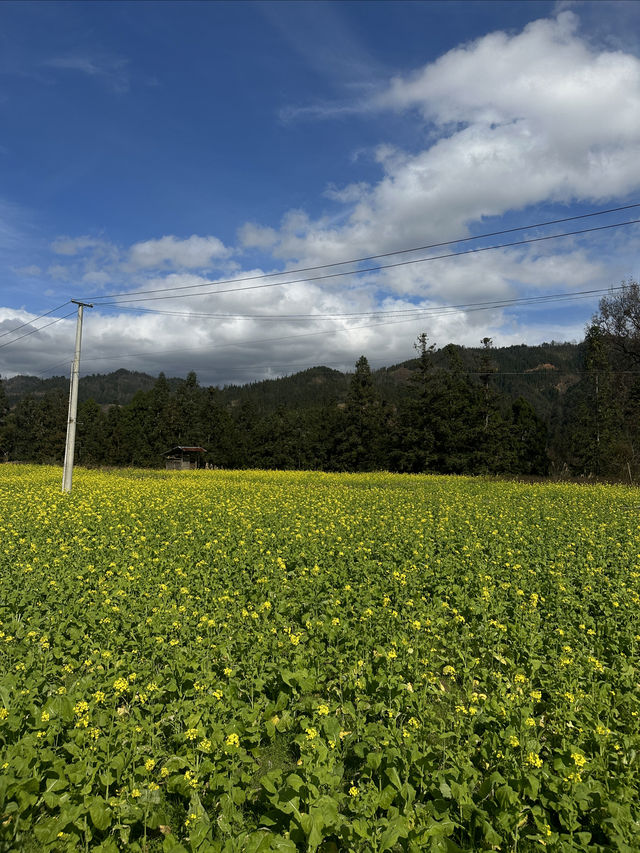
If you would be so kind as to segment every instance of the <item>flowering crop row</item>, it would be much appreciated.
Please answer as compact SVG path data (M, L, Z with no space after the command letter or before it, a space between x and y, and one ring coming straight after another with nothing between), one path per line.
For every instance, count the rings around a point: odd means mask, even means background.
M257 472L76 472L73 495L61 495L58 469L3 466L0 477L0 850L205 851L439 851L479 850L636 851L640 848L639 764L640 532L636 491L622 487L519 484L464 478Z

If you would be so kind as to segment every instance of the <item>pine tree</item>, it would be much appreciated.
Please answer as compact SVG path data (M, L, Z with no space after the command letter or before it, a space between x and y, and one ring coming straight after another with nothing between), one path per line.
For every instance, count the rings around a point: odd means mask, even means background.
M149 442L154 451L160 456L177 443L176 438L177 430L175 421L176 413L172 403L171 391L165 374L161 372L148 396L150 409Z
M433 354L435 350L435 344L429 344L427 333L421 333L414 345L419 354L417 368L409 378L407 396L400 406L393 437L394 448L391 455L392 466L395 470L418 473L428 470L433 458L434 437L432 428L433 410L433 396L436 384L433 373Z
M9 457L9 434L7 420L9 413L9 406L3 381L0 377L0 462Z
M385 414L379 396L374 387L369 364L365 356L361 356L355 366L355 372L351 380L342 419L342 429L337 438L335 464L340 468L351 471L368 471L383 468L387 464L384 444L385 428Z
M80 404L78 408L77 433L76 445L78 463L85 466L103 464L108 461L107 448L106 418L102 410L94 400L92 399Z

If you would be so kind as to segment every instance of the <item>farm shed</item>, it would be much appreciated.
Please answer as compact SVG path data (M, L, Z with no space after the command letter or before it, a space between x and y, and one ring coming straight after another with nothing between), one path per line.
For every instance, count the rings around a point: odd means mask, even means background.
M195 446L176 446L165 453L166 469L171 470L185 470L203 468L204 466L202 455L206 452L204 448Z

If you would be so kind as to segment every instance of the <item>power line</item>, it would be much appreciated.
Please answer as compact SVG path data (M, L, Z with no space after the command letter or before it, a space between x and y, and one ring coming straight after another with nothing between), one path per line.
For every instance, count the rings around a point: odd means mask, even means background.
M526 376L550 379L567 376L589 376L595 373L602 375L625 375L640 376L640 370L602 370L592 371L565 369L560 370L556 368L544 369L531 368L523 371L504 371L498 370L490 374L491 379L513 376ZM316 363L298 362L266 365L262 362L254 362L235 367L224 366L224 371L228 373L241 373L249 370L254 371L275 371L293 367L303 370L344 364L344 360L339 361L323 361L320 365ZM475 376L483 376L487 374L487 370L463 370L458 372L464 375ZM374 370L385 370L392 372L392 367L400 367L404 362L391 367L383 365L376 368L375 363L370 360L371 365ZM71 364L68 360L48 368L36 376L42 376L59 366ZM448 369L434 365L434 371L445 371ZM540 348L540 345L532 345L532 349ZM496 349L504 349L510 347L500 347ZM136 354L132 354L124 357L132 357ZM481 352L480 347L474 348ZM411 361L417 359L405 359Z
M207 291L206 293L183 293L160 296L153 296L136 299L123 299L117 302L109 303L102 303L96 302L96 307L105 306L116 306L127 303L156 301L170 299L180 299L204 295L209 296L275 287L299 283L305 283L384 270L455 257L541 242L570 236L574 236L617 228L640 223L640 218L623 222L532 238L484 247L449 253L370 267L284 281L220 290ZM197 285L192 285L181 288L174 288L170 290L191 289L210 286L217 282L210 282ZM234 281L252 280L251 277L243 279L241 278Z
M469 313L483 310L502 309L512 307L532 307L549 303L570 302L588 299L594 295L624 289L621 287L615 287L574 292L508 299L425 308L403 309L328 316L322 319L336 319L342 317L346 319L353 319L370 317L375 318L402 315L403 319L394 319L366 325L353 326L346 328L331 329L310 333L258 340L252 343L274 342L312 336L319 336L354 331L399 323L404 323L435 316L444 316L457 313ZM206 346L193 348L183 348L172 350L156 350L113 356L97 356L85 358L85 361L108 360L112 358L121 358L144 357L212 349ZM154 309L131 308L126 310L172 315L179 312L166 312ZM217 315L181 313L185 317L198 316L229 317L229 315ZM257 319L249 315L230 315L242 319ZM242 346L242 342L219 345L225 347ZM72 316L75 312L71 313L55 320L49 325ZM66 360L45 371L70 363ZM43 325L42 329L33 330L22 337L35 333L47 327ZM7 346L16 341L11 341L1 346ZM310 315L305 319L314 319L314 315ZM283 319L283 317L274 317L274 319Z
M35 322L47 316L64 307L71 301L67 300L66 302L61 305L46 312L18 326L11 330L4 332L0 334L0 338L4 337L8 335L12 334L21 329L31 325Z
M26 337L38 333L60 321L75 315L75 311L68 314L54 320L37 329L34 329L10 341L0 345L0 349L9 346Z
M578 220L636 208L640 206L640 202L628 205L567 217L495 231L473 236L454 239L412 248L392 251L347 260L300 268L295 268L284 271L202 283L195 285L186 285L173 288L166 288L132 291L88 297L95 300L117 298L121 296L160 293L168 291L178 291L204 287L216 284L229 284L237 282L260 280L281 276L326 269L331 267L364 262L381 258L421 251L503 235L520 231Z
M459 313L468 313L496 308L507 307L509 306L492 303L491 304L461 309L455 308L447 310L438 309L426 309L417 316L408 317L343 328L336 328L313 332L262 339L251 339L251 345L280 342L284 341L343 333L349 333L379 327L413 322L434 315L438 310L442 312L436 316ZM126 358L160 356L178 353L206 351L236 347L247 348L246 342L232 342L213 346L206 345L201 347L180 348L171 350L151 350L125 354L120 353L116 355L88 357L83 361L103 361L115 358ZM568 294L564 298L570 301L576 301ZM581 296L582 299L587 299L591 296Z
M243 319L277 321L320 321L339 318L352 319L371 317L413 314L422 314L426 311L431 312L458 310L462 311L476 307L495 308L575 299L619 290L623 287L609 287L569 293L549 294L531 297L521 297L510 299L499 299L475 303L465 303L456 305L424 307L415 306L411 308L356 312L337 312L330 314L280 314L266 315L244 314L230 314L206 312L190 312L168 311L150 308L121 306L117 303L100 306L134 312L141 312L156 315L192 318L208 318L225 320L234 319Z
M580 291L568 294L555 294L452 305L427 308L402 309L374 312L357 312L350 314L327 315L322 319L337 319L343 317L347 319L372 318L401 315L405 318L395 322L408 322L433 316L443 316L456 313L468 313L483 310L500 309L512 307L529 307L548 303L569 302L590 298L596 294L619 290L623 287L608 288ZM129 358L138 356L159 355L205 349L209 347L173 349L171 350L158 350L114 356L88 357L84 361L105 360L116 357ZM129 308L123 310L144 311L154 314L169 315L227 318L257 319L251 315L227 315L168 312L155 309ZM391 324L395 321L390 321L330 330L311 334L318 335L352 331ZM75 311L46 325L20 337L25 337L73 315ZM70 363L67 359L45 369L45 374L59 366L65 366ZM309 336L306 334L266 340L275 341ZM301 315L301 319L316 319L314 315ZM10 341L0 347L8 346L16 341ZM272 319L288 319L286 315ZM224 346L242 346L239 344L225 344Z
M49 367L37 374L33 374L37 377L44 377L48 373L55 370L59 367L71 365L72 361L69 359L64 360L66 361L59 362Z
M147 299L128 299L112 303L100 303L102 307L169 315L195 317L210 317L222 319L318 320L345 318L385 317L412 314L409 318L394 322L405 322L436 314L502 308L519 305L526 306L561 300L570 301L621 288L607 288L567 294L557 294L508 300L495 300L484 303L471 303L455 306L442 306L428 309L420 308L394 309L369 312L350 312L322 315L230 315L207 313L179 313L147 308L127 308L122 302L144 302L159 299L182 298L201 294L188 294L154 297ZM418 263L527 244L610 229L639 223L639 219L624 222L533 238L458 252L356 270L345 271L314 277L226 290L212 291L205 295L211 295L318 280L381 270ZM363 258L282 272L182 287L150 291L132 291L128 293L153 293L197 288L219 284L247 281L311 270L316 270L383 257L454 244L546 225L586 218L638 207L640 203L519 227L451 241L376 255ZM3 348L73 315L72 312L0 346ZM0 336L7 336L56 311L68 304L67 302ZM304 334L266 340L274 341L310 336ZM331 334L350 329L334 329L312 334ZM354 328L361 329L393 323L389 321ZM112 298L118 294L98 297L98 299ZM155 353L138 353L142 356Z

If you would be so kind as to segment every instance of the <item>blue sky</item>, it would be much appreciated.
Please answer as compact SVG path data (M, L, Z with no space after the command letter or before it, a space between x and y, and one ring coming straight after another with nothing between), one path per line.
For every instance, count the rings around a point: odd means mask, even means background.
M0 375L65 373L73 351L74 318L47 325L73 308L68 305L43 320L34 318L74 297L92 299L97 306L86 313L82 373L105 372L120 367L181 375L194 368L203 383L241 382L287 373L320 363L348 369L363 352L376 367L409 358L416 335L424 330L440 347L451 341L471 346L488 334L498 344L580 339L599 296L523 309L508 300L606 288L638 275L638 226L348 276L287 284L287 276L251 282L241 279L395 251L630 204L640 200L640 3L281 2L73 2L4 2L0 12ZM639 209L522 233L516 239L640 218ZM489 311L441 312L441 306L492 302ZM164 298L125 304L141 289ZM430 256L424 252L387 258L384 263Z

